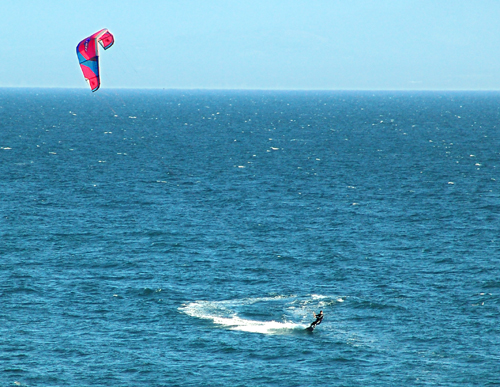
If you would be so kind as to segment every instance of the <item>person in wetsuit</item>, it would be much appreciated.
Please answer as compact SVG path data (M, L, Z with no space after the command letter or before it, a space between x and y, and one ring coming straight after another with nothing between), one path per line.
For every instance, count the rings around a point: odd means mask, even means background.
M324 316L323 313L322 309L317 316L313 311L313 314L316 319L315 321L311 323L310 328L314 328L315 327L321 323Z

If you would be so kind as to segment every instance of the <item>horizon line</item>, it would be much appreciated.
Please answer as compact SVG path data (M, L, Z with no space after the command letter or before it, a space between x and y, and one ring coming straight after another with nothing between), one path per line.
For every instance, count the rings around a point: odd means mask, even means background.
M102 88L98 91L115 90L129 90L174 91L254 91L299 92L358 92L500 92L500 89L413 89L404 89L392 88L382 89L344 88L312 88L308 89L304 88L232 88L188 87L187 88L175 87L170 88L164 87L108 87L106 88ZM0 89L34 89L53 90L89 90L88 88L82 87L41 86L0 86Z

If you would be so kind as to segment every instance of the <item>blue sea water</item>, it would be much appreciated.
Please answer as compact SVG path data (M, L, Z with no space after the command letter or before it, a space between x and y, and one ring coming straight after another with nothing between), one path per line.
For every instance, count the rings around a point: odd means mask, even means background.
M0 386L500 386L500 93L195 91L83 90L31 89L0 89ZM321 308L326 317L312 334L304 330Z

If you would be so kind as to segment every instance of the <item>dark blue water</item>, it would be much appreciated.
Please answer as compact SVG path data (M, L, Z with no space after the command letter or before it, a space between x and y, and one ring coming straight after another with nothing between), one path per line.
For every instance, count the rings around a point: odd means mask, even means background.
M0 100L0 386L500 386L500 93L436 93L133 91L41 90L1 89ZM326 317L311 335L304 330L321 308Z

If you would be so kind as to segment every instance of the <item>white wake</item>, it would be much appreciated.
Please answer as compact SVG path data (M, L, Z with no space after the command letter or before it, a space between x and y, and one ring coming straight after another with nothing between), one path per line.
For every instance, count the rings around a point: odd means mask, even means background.
M317 310L334 302L339 302L338 297L334 298L318 295L310 295L305 297L289 296L283 296L239 299L235 300L211 301L196 301L185 304L179 308L180 311L192 317L211 321L215 324L231 330L241 331L265 334L284 334L296 331L303 331L313 320L312 312ZM265 311L269 309L281 315L282 321L278 321L270 319L269 321L261 321L240 317L240 314L245 314L245 309L258 303L262 303L262 310Z

